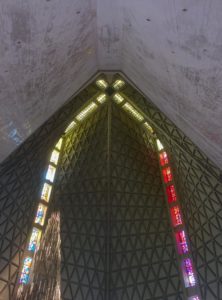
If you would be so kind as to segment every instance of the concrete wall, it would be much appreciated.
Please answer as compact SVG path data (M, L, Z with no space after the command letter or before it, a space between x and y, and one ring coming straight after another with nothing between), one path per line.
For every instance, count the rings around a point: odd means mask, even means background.
M222 4L221 0L194 1L190 0L170 1L160 0L153 1L141 0L136 1L104 0L67 1L49 0L40 2L32 0L9 1L1 4L0 17L1 22L0 41L0 101L1 105L0 120L0 140L1 144L0 159L3 159L22 142L74 93L97 70L122 70L137 86L147 96L197 145L207 154L209 158L222 168L222 106L221 102L222 84L221 74L222 42L221 24Z

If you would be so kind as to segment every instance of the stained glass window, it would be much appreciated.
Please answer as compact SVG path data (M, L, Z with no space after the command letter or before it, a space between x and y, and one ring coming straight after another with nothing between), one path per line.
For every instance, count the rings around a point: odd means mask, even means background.
M75 127L77 124L75 121L72 121L65 130L65 134L66 133Z
M41 199L46 200L44 201L49 202L50 196L51 194L52 186L47 183L44 183L43 189L42 190Z
M162 170L164 181L166 183L167 183L171 181L172 181L172 175L170 167L168 167Z
M96 81L96 85L101 88L104 89L106 89L108 87L108 83L103 79L100 79Z
M159 139L156 140L158 151L164 150L163 149L164 147L163 146Z
M46 179L52 182L54 181L55 174L56 170L56 168L51 165L49 165L46 176Z
M60 138L55 147L59 150L61 150L62 142L62 138Z
M154 133L154 131L152 127L150 126L148 122L145 122L144 125L145 128L149 130L148 131L151 133Z
M190 258L187 258L182 261L182 265L183 275L184 279L185 287L190 287L195 286L196 282L194 274L192 262Z
M118 90L119 89L124 86L125 82L119 79L115 81L113 85L114 89Z
M199 296L195 296L197 295L193 296L192 296L187 299L189 300L200 300Z
M174 207L170 208L171 217L172 221L174 227L182 224L182 220L180 210L178 206L172 206Z
M166 187L167 196L168 200L168 203L171 203L177 200L176 193L174 185L170 185Z
M120 94L116 93L113 97L114 101L118 104L122 103L124 100L124 99Z
M97 97L97 101L102 104L103 103L107 100L106 94L101 94L101 95Z
M91 114L96 108L97 110L98 105L97 105L93 102L89 104L76 116L76 118L79 122L80 121L84 120L87 116Z
M53 164L57 165L59 157L59 151L55 150L54 149L51 155L50 162L55 163Z
M35 223L40 225L44 225L45 218L46 214L47 208L45 205L41 204L39 204L38 209L36 214Z
M41 236L41 230L34 227L32 231L31 237L30 240L28 247L28 250L34 252L35 252L36 248L38 247Z
M143 117L132 105L127 102L127 104L126 102L123 106L123 109L127 112L135 119L139 121L143 121L144 118Z
M176 241L179 254L184 254L188 253L188 246L186 238L185 231L183 230L181 231L179 231L175 233L176 237Z
M32 258L30 257L26 257L24 260L23 266L20 279L20 284L27 284L29 280L31 266L32 262Z
M160 153L159 157L160 155L160 162L161 166L163 166L167 164L168 164L169 160L168 162L168 157L166 152L165 151L161 153Z

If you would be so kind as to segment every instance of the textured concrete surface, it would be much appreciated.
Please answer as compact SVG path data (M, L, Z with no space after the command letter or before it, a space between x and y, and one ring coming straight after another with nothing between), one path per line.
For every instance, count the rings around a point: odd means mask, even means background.
M154 103L207 154L209 158L222 168L222 63L222 0L167 0L148 1L144 0L97 0L71 1L47 0L43 1L25 0L8 0L0 4L0 121L0 161L4 158L22 142L77 90L96 70L122 70L139 88L145 95L149 96Z
M96 71L96 7L91 0L67 0L63 1L57 0L39 1L31 0L1 1L0 8L0 125L0 159L3 159L22 142L68 99Z

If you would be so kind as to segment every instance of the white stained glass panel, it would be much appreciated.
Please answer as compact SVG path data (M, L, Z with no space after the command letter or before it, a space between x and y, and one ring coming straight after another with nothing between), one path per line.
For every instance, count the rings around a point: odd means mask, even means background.
M78 121L82 121L84 119L95 110L98 106L99 105L97 105L93 102L91 103L82 110L76 117L76 118Z
M66 133L75 127L77 124L75 121L72 121L69 125L65 130L65 134Z
M164 149L163 145L162 144L158 138L156 141L158 150L160 151Z
M59 150L61 150L62 143L63 139L61 137L57 143L56 143L55 147Z
M46 175L46 179L52 182L54 181L55 174L56 170L56 168L51 165L49 165L48 168Z
M125 103L123 106L123 109L129 113L133 118L139 121L142 121L144 119L142 115L130 104L129 103Z
M46 200L44 201L49 202L50 196L51 194L52 186L47 183L44 183L43 189L42 190L41 199Z
M51 155L50 162L55 163L53 164L57 165L59 157L59 153L60 155L59 151L55 150L53 150Z

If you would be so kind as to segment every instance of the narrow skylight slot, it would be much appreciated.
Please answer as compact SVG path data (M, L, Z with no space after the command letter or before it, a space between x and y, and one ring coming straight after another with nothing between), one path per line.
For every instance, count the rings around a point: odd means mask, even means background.
M102 89L104 89L104 90L108 87L108 83L103 79L100 79L96 81L96 85Z
M50 162L55 163L53 164L57 165L59 157L59 153L60 155L59 151L55 150L54 149L51 155Z
M156 140L158 151L160 151L164 149L164 148L162 144L159 139Z
M97 101L102 104L103 103L105 102L107 98L106 95L107 94L101 94L101 95L97 97Z
M115 81L113 85L113 87L115 90L119 90L121 88L125 85L125 82L122 80L119 79Z
M42 190L41 199L47 201L45 202L49 202L50 197L52 188L52 186L47 183L44 183L43 189Z
M91 114L98 106L93 102L91 103L82 110L76 117L77 120L80 121L84 120L87 116Z
M75 121L72 121L65 130L65 134L66 133L75 127L77 124Z
M46 179L52 182L54 181L55 174L56 170L56 168L51 165L49 165L46 175Z
M144 125L144 126L150 133L154 133L154 131L152 127L147 123L149 122L145 122Z
M143 121L144 119L142 115L130 104L129 103L125 103L123 106L123 109L129 113L133 118L139 121Z
M59 150L61 150L62 142L62 138L60 138L55 147L56 148Z
M114 101L118 104L122 103L124 100L124 99L120 94L116 93L113 97Z

